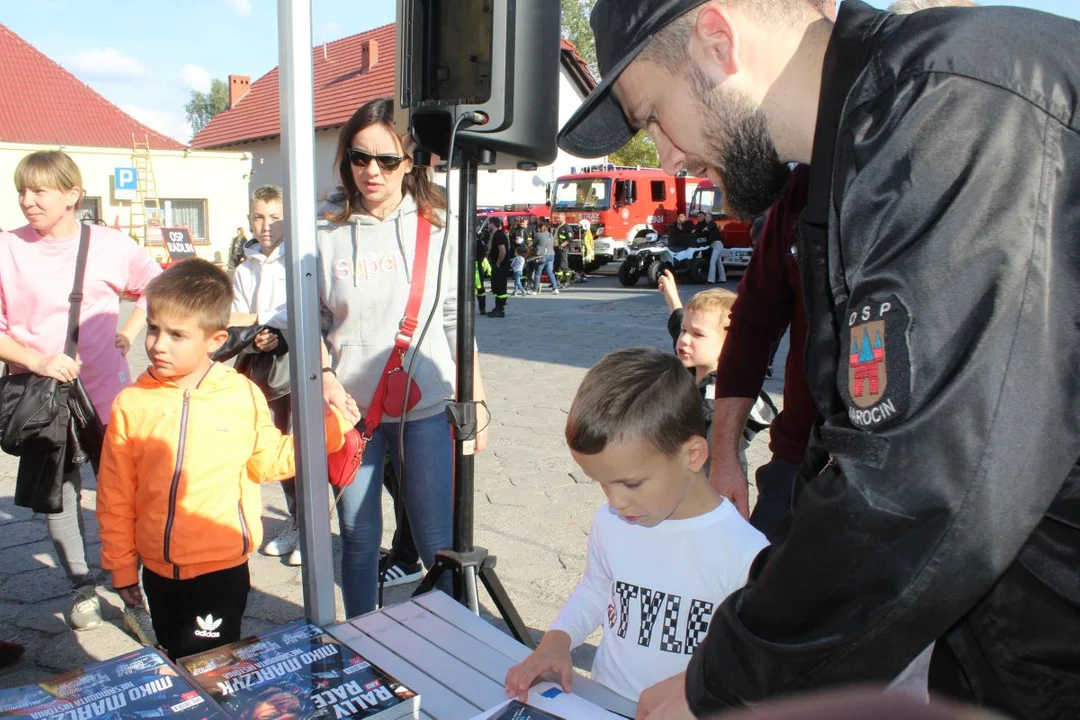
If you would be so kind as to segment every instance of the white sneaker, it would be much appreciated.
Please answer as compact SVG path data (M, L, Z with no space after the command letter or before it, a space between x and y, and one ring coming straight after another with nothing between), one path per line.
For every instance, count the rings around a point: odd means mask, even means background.
M299 527L296 518L290 518L289 522L279 534L264 547L263 552L266 556L279 557L291 553L298 548Z
M102 624L100 601L96 593L96 586L88 585L75 589L73 606L69 618L72 627L76 630L86 630L96 628Z
M560 290L556 289L552 291L552 295L555 296L559 295L559 291Z
M133 637L146 647L158 645L150 614L144 607L125 607L122 613L124 624Z
M290 552L286 560L286 565L296 567L302 565L302 556L301 551L298 547Z

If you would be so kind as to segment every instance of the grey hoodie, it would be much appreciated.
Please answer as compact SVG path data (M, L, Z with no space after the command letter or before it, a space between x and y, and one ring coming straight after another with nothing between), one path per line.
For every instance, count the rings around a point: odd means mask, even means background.
M319 218L317 234L317 256L323 332L329 348L333 367L340 382L365 413L370 404L404 316L413 275L418 213L415 201L407 194L400 206L383 221L356 213L343 225ZM413 356L419 353L413 371L413 379L420 388L421 399L405 420L420 420L443 412L447 401L453 397L456 369L456 227L451 216L449 241L443 266L443 284L438 288L438 265L444 230L432 227L423 300L417 319L419 325L404 364L406 371ZM424 325L434 306L435 316L421 347L417 345ZM340 208L330 204L321 209L335 212Z

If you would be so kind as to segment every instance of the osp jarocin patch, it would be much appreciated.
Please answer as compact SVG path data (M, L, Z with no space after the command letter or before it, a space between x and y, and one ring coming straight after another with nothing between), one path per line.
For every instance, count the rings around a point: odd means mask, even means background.
M911 371L908 338L910 315L902 302L895 295L854 305L848 314L847 361L841 366L838 379L841 396L847 405L849 418L854 427L869 429L878 428L901 419L906 412L911 392Z

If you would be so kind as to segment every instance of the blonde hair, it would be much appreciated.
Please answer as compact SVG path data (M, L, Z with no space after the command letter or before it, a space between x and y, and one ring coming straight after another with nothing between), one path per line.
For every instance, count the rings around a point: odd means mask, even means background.
M283 203L283 192L281 187L273 184L267 184L258 187L251 195L251 202L253 205L256 201L271 202L275 202Z
M718 320L718 325L725 327L737 295L733 292L724 288L712 288L695 294L687 304L684 310L702 313L716 313Z
M58 190L64 192L78 187L82 198L84 188L81 173L75 162L63 151L37 151L23 157L16 167L14 174L14 184L20 194L28 188L33 189L41 188Z

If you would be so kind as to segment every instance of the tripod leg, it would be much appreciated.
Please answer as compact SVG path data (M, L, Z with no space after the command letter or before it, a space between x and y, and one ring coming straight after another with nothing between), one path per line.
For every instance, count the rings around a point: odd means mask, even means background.
M465 598L467 601L467 605L474 614L479 615L479 606L477 584L477 573L475 567L471 566L464 569L463 576L465 588Z
M434 589L443 572L447 570L446 566L437 558L433 566L429 571L413 594L415 596L428 592Z
M498 610L514 636L517 640L531 649L536 649L536 644L531 634L507 594L496 574L494 568L494 558L489 557L484 560L479 572L480 578Z

